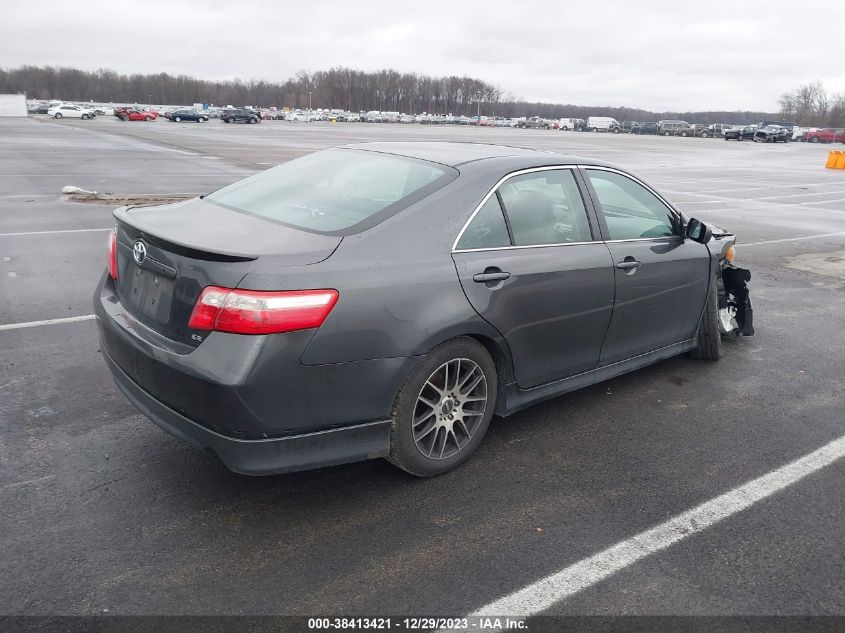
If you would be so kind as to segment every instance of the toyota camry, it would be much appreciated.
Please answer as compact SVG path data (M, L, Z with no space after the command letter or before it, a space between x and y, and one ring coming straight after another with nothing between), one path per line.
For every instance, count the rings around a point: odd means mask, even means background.
M371 143L324 150L281 165L204 196L171 205L117 209L108 249L108 266L93 297L103 356L123 394L162 429L200 448L213 450L230 469L243 474L278 473L381 457L417 476L445 473L467 459L480 444L494 415L506 416L533 404L682 353L701 359L719 359L722 334L753 334L748 270L734 266L734 234L684 215L650 185L624 170L600 161L510 147L454 143Z

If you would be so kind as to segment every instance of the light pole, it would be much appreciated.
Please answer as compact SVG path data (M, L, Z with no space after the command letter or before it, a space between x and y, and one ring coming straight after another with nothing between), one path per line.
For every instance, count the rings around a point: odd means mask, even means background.
M311 111L312 107L312 91L308 91L309 97L309 112Z
M480 127L480 102L482 94L480 91L476 93L477 101L477 122Z

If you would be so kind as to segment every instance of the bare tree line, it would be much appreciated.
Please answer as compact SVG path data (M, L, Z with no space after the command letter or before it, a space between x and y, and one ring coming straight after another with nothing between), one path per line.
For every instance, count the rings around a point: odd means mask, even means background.
M495 85L476 78L455 76L432 76L415 73L401 73L390 69L368 72L342 67L316 72L301 71L282 83L256 80L207 81L184 75L173 76L165 73L123 75L111 70L85 71L73 68L25 66L13 69L0 69L0 93L25 92L31 99L150 104L177 104L208 103L218 105L249 105L258 107L337 108L353 111L392 111L417 114L425 112L437 114L502 116L506 117L539 116L550 118L601 116L611 116L619 120L655 121L661 119L681 119L693 123L755 123L774 116L770 113L717 111L697 112L655 112L635 108L612 106L591 106L525 101Z
M832 94L827 92L821 81L817 80L807 84L801 85L782 95L779 100L782 116L801 125L840 127L845 126L845 93Z

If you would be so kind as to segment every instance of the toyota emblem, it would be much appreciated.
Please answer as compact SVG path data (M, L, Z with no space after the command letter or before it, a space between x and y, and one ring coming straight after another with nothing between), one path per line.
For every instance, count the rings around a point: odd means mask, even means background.
M143 263L146 257L146 248L143 242L139 241L136 241L133 246L133 255L135 262L139 265Z

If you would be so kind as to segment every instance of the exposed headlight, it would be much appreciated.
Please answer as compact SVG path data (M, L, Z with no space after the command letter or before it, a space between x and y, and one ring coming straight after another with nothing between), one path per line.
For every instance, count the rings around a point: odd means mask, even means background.
M732 262L734 258L735 254L735 250L733 244L726 249L724 256L724 259L728 261L728 262Z

